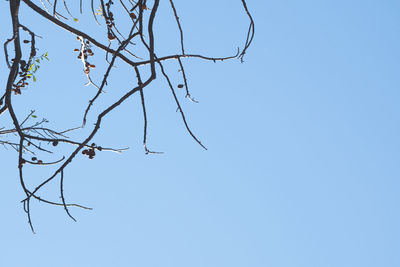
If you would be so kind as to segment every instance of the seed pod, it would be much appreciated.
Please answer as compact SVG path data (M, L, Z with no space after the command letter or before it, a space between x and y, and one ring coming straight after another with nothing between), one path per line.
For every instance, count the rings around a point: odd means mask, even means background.
M80 50L77 48L75 48L74 51L77 52Z
M116 38L114 34L113 34L111 30L108 30L108 39L110 40L114 40Z

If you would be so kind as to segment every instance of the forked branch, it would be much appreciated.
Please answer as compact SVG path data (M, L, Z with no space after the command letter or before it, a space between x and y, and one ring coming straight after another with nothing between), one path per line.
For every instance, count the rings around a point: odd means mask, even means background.
M190 95L188 77L183 64L183 58L204 60L214 62L238 58L242 61L245 54L253 40L254 34L254 22L245 0L240 0L246 14L249 18L250 22L244 46L235 53L221 57L212 57L199 54L187 53L185 49L183 26L178 15L178 9L174 0L168 0L172 10L170 14L175 19L179 33L180 51L173 54L157 56L155 49L156 37L158 33L154 31L155 20L159 13L160 0L121 0L117 1L105 0L90 0L90 10L99 26L105 28L105 38L108 43L95 38L89 33L77 29L66 23L67 18L61 15L65 10L69 16L73 17L67 6L67 1L63 0L62 5L56 0L48 0L46 4L41 1L44 9L35 4L33 0L9 0L12 27L13 31L9 39L4 42L4 50L6 62L9 71L6 87L0 98L0 116L8 113L13 125L6 128L0 128L0 145L14 149L18 154L18 160L19 180L26 197L22 201L30 227L34 231L31 215L31 201L35 199L46 204L63 207L68 216L75 221L72 212L72 207L90 209L82 205L66 203L64 187L66 169L79 153L86 155L89 159L93 159L97 153L107 151L120 153L126 149L106 148L93 142L102 124L104 118L135 94L139 94L144 119L143 132L143 146L146 154L154 153L147 148L148 121L147 110L145 103L145 89L156 79L159 72L165 80L188 133L202 148L207 149L199 140L190 128L172 80L167 71L165 61L170 60L176 61L184 83L178 83L178 88L185 88L187 98L193 102L198 102ZM37 50L35 39L37 35L28 27L19 23L20 16L19 11L21 2L25 3L30 9L51 23L76 36L80 43L80 49L75 49L79 53L78 57L83 65L83 72L87 76L88 84L95 86L95 92L84 110L82 126L71 129L60 131L46 126L47 120L37 120L34 111L26 112L27 116L20 118L16 115L14 102L18 102L18 95L29 89L29 81ZM135 87L126 89L119 99L103 109L95 115L94 125L87 136L83 136L78 140L69 138L67 134L72 131L76 132L87 126L88 115L92 112L92 107L97 104L99 98L108 84L108 79L118 58L133 70L136 75L132 75ZM95 67L88 60L89 55L93 57L92 46L104 51L108 61L102 80L95 82L90 75L90 71ZM57 166L50 176L45 177L33 188L26 187L24 170L26 165L43 168L50 166ZM60 202L50 200L42 197L44 187L56 179L59 181L59 190ZM59 156L55 152L53 148L59 145L71 145L75 147L71 153ZM23 53L21 43L21 33L30 35L30 39L22 42L31 44L27 53ZM145 57L133 53L139 45L147 51ZM131 23L125 28L126 24L118 23L122 16L128 16ZM40 158L43 153L53 156L53 160L45 161ZM113 14L116 4L121 6L122 14ZM84 12L83 0L79 2L80 13ZM10 45L14 46L14 55L10 54ZM104 19L104 26L100 25L99 16Z

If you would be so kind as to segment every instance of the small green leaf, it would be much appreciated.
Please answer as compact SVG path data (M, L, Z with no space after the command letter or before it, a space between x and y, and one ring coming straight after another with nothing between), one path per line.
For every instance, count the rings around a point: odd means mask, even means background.
M36 78L33 74L33 81L36 82Z
M39 63L40 63L40 59L36 59L35 61Z
M31 64L28 70L29 71L31 71L34 65L35 64Z
M35 115L30 115L34 118L37 118L37 116Z
M78 22L80 21L76 18L72 19L75 21L73 22Z

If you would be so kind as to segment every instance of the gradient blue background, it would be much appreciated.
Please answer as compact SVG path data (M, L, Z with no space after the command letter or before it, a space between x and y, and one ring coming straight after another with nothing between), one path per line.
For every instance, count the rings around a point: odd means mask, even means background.
M80 155L66 171L65 192L67 200L94 207L93 211L71 210L78 222L71 221L62 209L37 203L32 204L32 215L37 234L32 234L19 201L24 197L17 176L17 155L10 150L1 150L0 219L0 266L71 266L212 267L267 267L367 267L371 266L400 267L399 165L400 154L400 1L329 1L275 1L247 0L256 24L256 38L242 65L236 60L217 64L185 59L192 94L201 104L185 102L183 91L178 91L193 130L210 150L204 152L186 133L166 84L161 78L146 90L149 113L149 148L166 152L162 155L144 155L141 144L142 120L138 96L133 97L105 119L96 141L106 146L121 147L129 146L130 150L121 154L99 153L93 162ZM84 106L96 90L92 87L84 87L85 77L73 51L78 45L74 36L46 22L21 4L21 22L43 37L38 43L41 52L49 52L50 61L43 64L37 76L38 82L13 100L21 119L32 109L50 121L50 126L60 129L79 126ZM176 1L185 33L187 52L202 52L211 55L230 55L244 40L248 24L239 0L215 1ZM162 3L156 25L161 36L156 40L160 55L178 51L176 27L166 0ZM119 61L110 79L110 85L95 110L100 110L119 95L135 85L132 72ZM8 2L0 1L0 39L4 41L11 36ZM32 185L49 174L51 170L27 168L27 182ZM86 23L92 32L101 31L92 18L79 15L77 7L70 7L81 21L73 26L84 28ZM98 52L94 77L99 80L104 62L102 53ZM176 63L171 62L165 65L176 83L180 83ZM57 200L58 183L54 182L42 193ZM2 56L0 75L2 85L6 84L7 70ZM69 146L58 146L57 151L61 154L71 150ZM9 123L7 116L1 116L0 126Z

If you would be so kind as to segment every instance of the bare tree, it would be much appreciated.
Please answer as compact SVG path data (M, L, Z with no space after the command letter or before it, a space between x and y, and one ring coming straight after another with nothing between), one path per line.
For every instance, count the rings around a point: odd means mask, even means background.
M13 123L8 127L0 128L0 145L13 148L18 154L18 167L20 183L26 196L22 201L30 227L34 231L31 216L30 204L33 199L49 204L62 207L71 219L75 220L70 211L70 207L89 208L76 204L67 203L64 196L64 171L79 152L92 159L100 151L120 152L124 149L107 148L94 143L93 140L100 128L103 118L129 98L135 94L139 94L144 119L143 134L144 153L157 153L149 150L146 143L147 131L147 120L144 89L152 83L158 75L164 78L173 98L188 133L202 148L207 149L194 134L190 128L170 77L167 73L164 62L168 60L176 61L179 66L183 82L176 87L186 89L186 98L191 101L196 102L192 97L189 90L183 59L194 58L214 62L237 58L243 62L243 58L253 39L254 33L254 23L249 11L245 0L240 0L244 9L244 14L249 17L250 23L243 47L238 49L237 53L226 57L209 57L204 55L186 53L184 43L183 31L181 26L177 9L173 0L169 0L171 15L175 19L180 36L180 53L168 55L158 55L155 46L154 21L158 14L160 0L104 0L90 1L91 14L100 26L105 24L108 44L103 43L97 40L90 34L77 29L68 24L68 17L74 18L70 12L66 0L41 0L36 4L31 0L9 0L12 29L12 36L4 44L4 51L9 73L5 90L0 99L0 116L7 114ZM18 101L18 97L29 85L29 81L35 78L37 67L36 61L46 59L48 54L38 55L35 41L38 35L30 29L30 25L22 25L19 18L26 15L19 13L21 2L27 6L33 12L46 19L49 24L55 24L77 37L81 48L76 48L77 56L81 62L89 85L94 86L96 92L87 105L82 116L82 123L80 127L59 131L46 127L46 119L32 122L31 118L35 116L33 111L27 113L26 117L18 118L15 111L14 102ZM79 131L86 126L87 117L99 97L104 91L109 76L112 71L117 57L127 64L135 73L137 86L127 91L116 101L99 112L90 133L79 140L74 140L67 137L68 133L72 131ZM27 164L43 167L53 165L57 166L52 174L42 179L36 186L30 188L26 185L24 177L24 167ZM106 51L106 70L102 79L96 83L91 77L91 72L95 67L90 61L95 49ZM57 158L50 162L45 162L40 159L41 153L52 153L53 147L63 143L77 147L70 154ZM60 202L49 200L40 195L41 191L48 183L59 178L59 188ZM123 15L130 20L129 31L125 32L118 27L118 21ZM140 45L145 53L139 57L132 48L135 44L135 50ZM117 5L124 10L116 15L112 12ZM10 48L13 44L15 54L11 55ZM30 37L23 41L22 34ZM80 13L84 12L80 1ZM23 51L25 47L29 47L28 51Z

